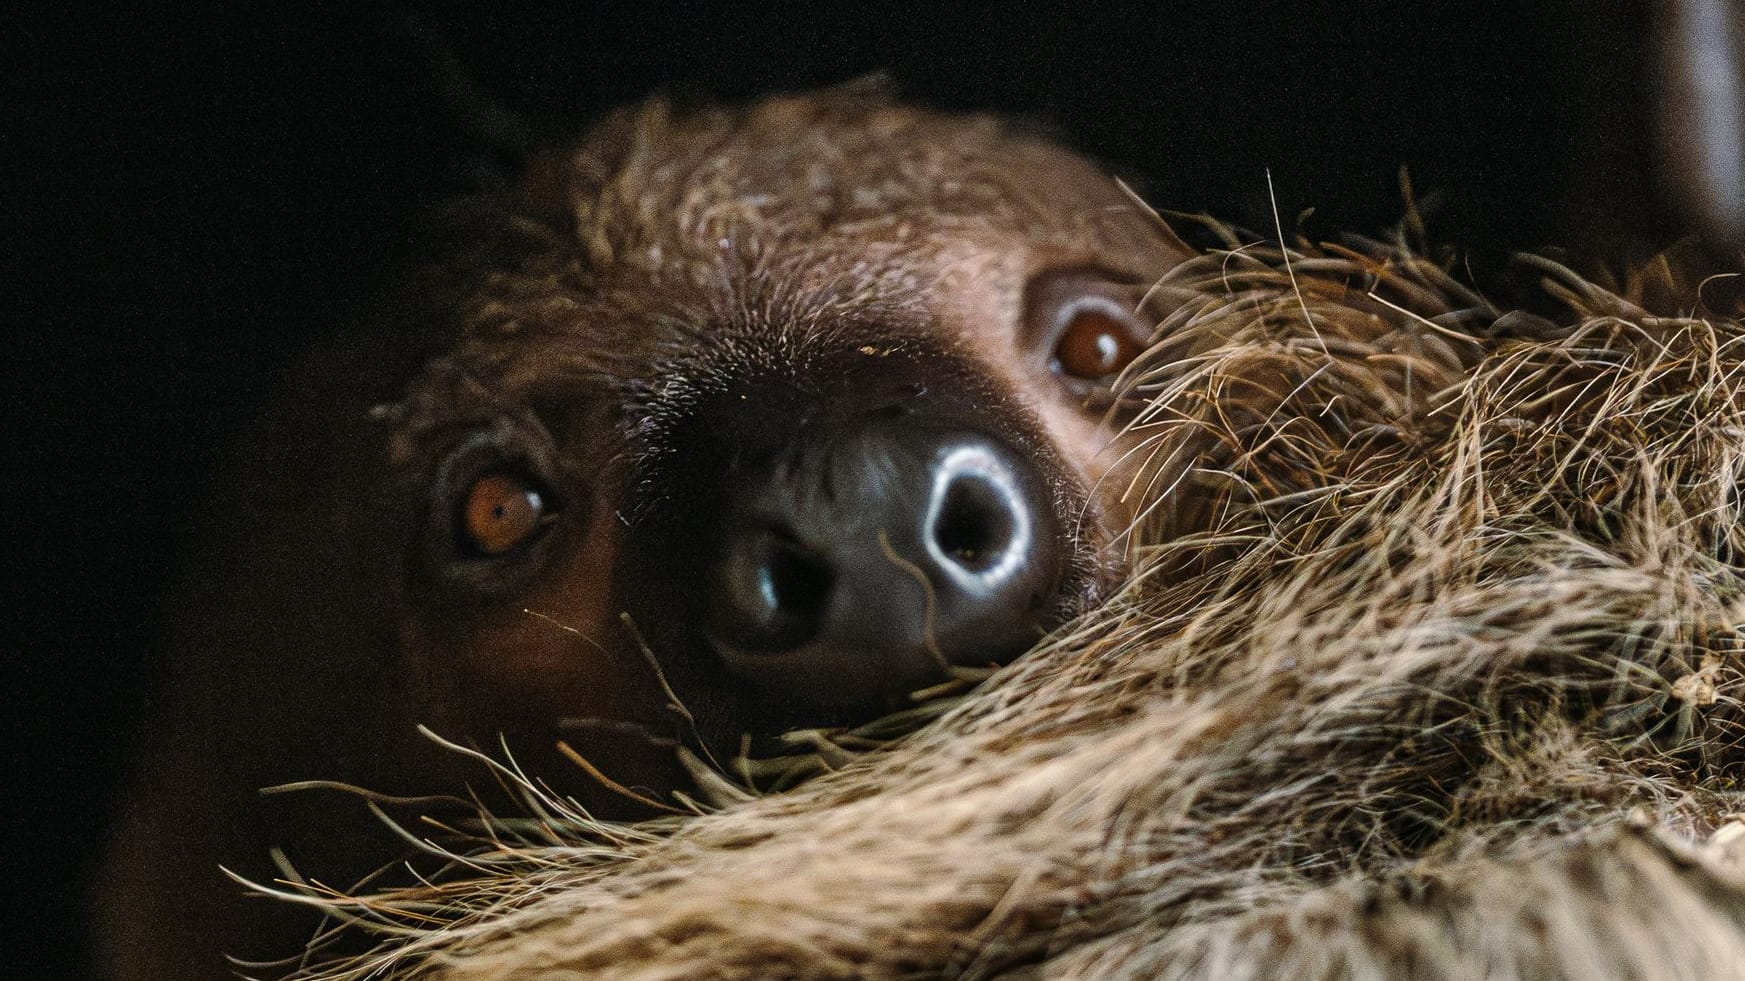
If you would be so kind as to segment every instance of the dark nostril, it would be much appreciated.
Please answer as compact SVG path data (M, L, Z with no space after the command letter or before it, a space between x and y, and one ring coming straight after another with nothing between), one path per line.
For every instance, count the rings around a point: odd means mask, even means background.
M1014 474L1003 456L978 442L951 448L935 467L931 507L926 523L927 547L940 569L959 581L960 586L979 595L1023 571L1033 544L1032 505L1020 478Z
M823 610L834 578L829 569L822 561L802 551L790 542L776 542L760 570L760 591L766 606L789 618L815 620Z
M961 474L950 482L932 529L932 540L943 555L966 569L979 572L990 568L1011 545L1016 523L1008 501L1000 488L980 474Z
M764 530L734 537L723 559L719 597L726 602L717 619L736 643L772 652L789 649L813 639L818 634L836 578L827 562L777 531Z

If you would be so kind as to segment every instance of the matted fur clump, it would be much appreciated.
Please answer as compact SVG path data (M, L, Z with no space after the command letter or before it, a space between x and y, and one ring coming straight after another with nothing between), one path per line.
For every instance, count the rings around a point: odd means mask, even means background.
M1745 973L1745 853L1731 849L1745 805L1742 690L1745 534L1738 488L1745 477L1745 325L1696 307L1662 317L1545 264L1548 294L1568 307L1562 321L1496 310L1421 257L1376 246L1279 252L1232 243L1179 267L1155 289L1160 342L1127 381L1149 404L1133 424L1144 435L1137 570L1124 594L1006 669L925 727L782 794L744 795L697 815L633 827L600 826L550 798L430 886L356 898L306 895L383 938L372 955L307 971L306 977L574 978L1108 977L1721 978Z

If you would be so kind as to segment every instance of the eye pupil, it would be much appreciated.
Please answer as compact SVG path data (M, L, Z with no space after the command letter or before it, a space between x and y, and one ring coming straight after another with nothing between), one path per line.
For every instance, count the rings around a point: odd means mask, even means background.
M1091 380L1102 378L1119 371L1141 353L1141 348L1122 323L1108 313L1097 310L1083 310L1074 314L1058 341L1055 357L1061 372L1077 378Z
M542 495L525 481L508 474L488 474L473 482L462 502L460 524L464 543L473 550L487 556L503 555L528 542L544 527L547 511Z

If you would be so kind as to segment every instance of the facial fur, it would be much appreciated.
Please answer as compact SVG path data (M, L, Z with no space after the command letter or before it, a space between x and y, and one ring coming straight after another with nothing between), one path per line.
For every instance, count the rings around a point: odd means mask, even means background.
M583 693L611 675L611 703L647 695L632 719L653 725L663 711L645 660L651 653L689 708L718 733L771 723L843 721L840 714L809 718L802 705L769 705L694 649L714 516L725 476L775 454L804 429L850 426L872 408L917 413L987 433L1034 466L1068 556L1042 629L1095 601L1122 563L1117 538L1128 517L1104 490L1116 459L1106 405L1051 370L1049 340L1027 326L1026 292L1040 279L1078 274L1093 279L1131 312L1171 256L1156 225L1101 174L1065 153L984 120L947 120L852 96L776 100L745 111L675 116L658 104L617 115L578 147L539 164L540 183L464 207L470 227L447 275L463 285L449 310L455 344L392 415L395 466L415 499L456 442L476 437L482 402L486 427L510 425L503 460L545 488L557 513L538 547L497 565L450 563L480 580L470 596L415 592L406 617L414 660L440 648L425 625L461 609L459 650L442 650L436 673L458 668L457 686L515 687L513 702L546 701L550 718L620 714ZM444 393L457 384L478 390L469 404Z

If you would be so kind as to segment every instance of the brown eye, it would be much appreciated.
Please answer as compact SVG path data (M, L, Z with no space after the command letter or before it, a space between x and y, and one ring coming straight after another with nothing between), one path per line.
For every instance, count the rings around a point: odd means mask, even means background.
M1142 282L1104 269L1079 267L1038 272L1026 286L1022 327L1018 336L1032 365L1049 372L1070 395L1087 407L1112 395L1108 383L1149 348L1156 321L1136 309L1147 290Z
M470 486L460 507L459 522L463 544L480 554L492 557L504 555L532 540L548 525L550 516L543 495L525 480L510 474L492 473L479 478Z
M1073 312L1059 336L1054 354L1054 362L1059 372L1082 380L1097 380L1118 372L1142 353L1142 347L1134 337L1129 323L1112 312L1098 307L1083 307Z

